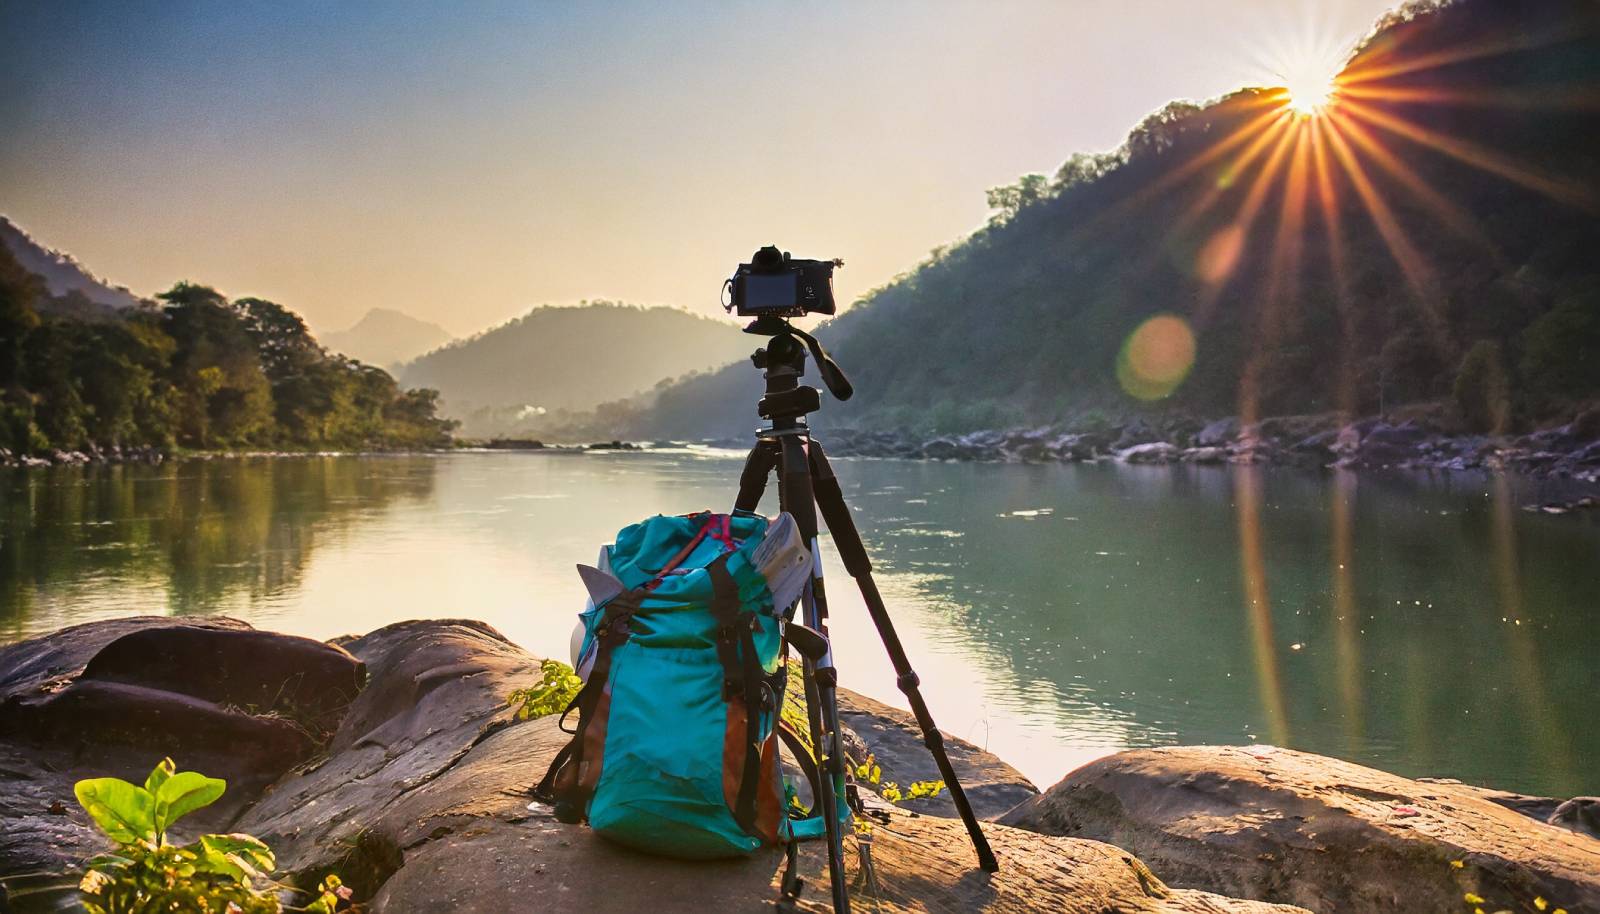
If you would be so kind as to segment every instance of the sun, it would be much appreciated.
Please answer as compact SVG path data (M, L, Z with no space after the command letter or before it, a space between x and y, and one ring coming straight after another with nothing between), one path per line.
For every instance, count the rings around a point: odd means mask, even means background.
M1338 100L1340 76L1349 61L1352 51L1351 44L1332 40L1325 29L1307 27L1302 29L1290 29L1270 39L1264 39L1254 54L1258 85L1277 87L1276 98L1287 113L1304 119L1325 114Z
M1283 87L1285 107L1290 111L1303 117L1319 116L1332 105L1338 93L1338 86L1333 74L1321 74L1310 73L1290 78L1286 76Z

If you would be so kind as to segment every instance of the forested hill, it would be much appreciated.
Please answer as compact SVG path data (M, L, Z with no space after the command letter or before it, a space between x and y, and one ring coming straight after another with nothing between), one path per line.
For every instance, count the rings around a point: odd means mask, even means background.
M1113 154L1072 156L1054 175L1032 175L989 194L996 211L990 223L872 294L820 333L855 381L856 399L824 408L823 422L945 431L1143 412L1246 416L1344 410L1363 414L1410 401L1439 400L1465 424L1489 430L1554 415L1600 393L1600 5L1589 0L1458 0L1407 6L1378 25L1340 77L1340 92L1320 114L1301 114L1278 91L1243 91L1208 104L1172 103L1137 126ZM667 389L648 404L611 404L590 433L687 436L748 431L760 379L744 364Z
M53 295L46 278L28 270L7 246L0 246L0 450L0 460L54 452L125 453L130 449L355 449L447 446L451 425L435 416L435 391L401 389L386 371L323 350L294 311L257 297L230 300L209 287L180 282L153 302L115 309L98 306L85 310L80 289Z
M543 307L484 333L424 355L399 370L406 384L439 389L444 412L464 423L462 432L470 436L514 433L543 417L573 410L587 410L604 401L632 396L694 371L719 366L749 354L756 343L731 322L714 320L667 307L642 307L596 301L579 307Z
M109 309L131 308L140 304L140 299L126 288L112 285L95 277L69 255L46 248L5 217L0 217L0 247L8 251L24 269L40 277L48 295L39 302L40 307L53 310L57 313L72 313L86 316Z

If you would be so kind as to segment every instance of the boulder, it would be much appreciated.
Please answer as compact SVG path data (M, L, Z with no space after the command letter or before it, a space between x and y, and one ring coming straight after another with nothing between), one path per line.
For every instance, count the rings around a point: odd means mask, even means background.
M893 782L903 787L915 782L942 778L912 714L842 688L837 690L840 719L845 731L847 753L856 759L871 754L882 769L881 783ZM1038 795L1038 789L1011 765L968 741L944 733L946 752L978 818L994 819L1024 801ZM950 817L958 815L947 790L935 797L906 801L903 806L911 811Z
M270 783L319 749L319 732L293 719L296 708L316 708L314 717L325 722L338 716L360 674L360 663L341 650L307 639L256 632L243 622L224 618L176 621L166 617L136 617L83 624L0 648L0 821L0 874L67 870L105 845L73 798L72 785L83 777L116 776L139 784L163 756L173 757L181 767L226 779L230 788L222 801L185 821L185 826L220 829ZM264 696L299 696L304 702L296 706ZM300 690L311 686L345 691L313 694Z
M1234 441L1239 432L1239 423L1237 417L1228 417L1206 424L1194 437L1194 446L1199 447L1224 447Z
M1124 752L1084 766L1044 793L1000 818L1002 823L1047 834L1083 837L1115 843L1147 861L1155 872L1172 885L1299 905L1319 912L1458 911L1467 892L1485 898L1484 910L1536 910L1540 902L1573 912L1600 909L1600 842L1567 829L1539 823L1465 785L1416 781L1350 763L1273 747L1175 747Z
M1135 419L1121 429L1120 434L1112 445L1113 449L1119 451L1159 441L1161 437L1160 433L1153 427L1142 419Z
M1224 463L1228 460L1229 454L1226 448L1213 446L1197 447L1186 449L1181 453L1180 458L1183 462L1212 465Z
M1117 456L1124 462L1132 464L1164 464L1174 462L1180 455L1180 451L1175 445L1164 442L1152 442L1131 447L1118 451Z
M1433 434L1432 430L1416 420L1408 420L1398 425L1378 423L1369 428L1353 448L1349 447L1347 433L1351 425L1342 430L1334 450L1342 453L1340 464L1373 467L1403 466L1417 459L1425 448L1425 443Z
M280 714L319 732L332 730L365 681L365 667L345 650L312 639L250 629L227 629L193 625L173 625L134 630L103 646L87 664L78 679L132 684L199 698L220 705L243 708L257 714Z

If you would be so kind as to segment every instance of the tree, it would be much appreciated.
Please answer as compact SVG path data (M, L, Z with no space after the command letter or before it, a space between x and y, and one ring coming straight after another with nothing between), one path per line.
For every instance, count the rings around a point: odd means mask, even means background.
M1548 406L1570 399L1579 399L1600 393L1600 280L1592 280L1582 288L1567 296L1525 330L1521 337L1522 347L1521 373L1529 396L1535 403Z
M990 188L986 193L986 199L990 208L998 211L990 221L1002 223L1013 217L1022 209L1047 197L1050 187L1048 179L1042 174L1033 173L1022 176L1016 184Z
M1463 419L1471 430L1498 434L1506 430L1510 414L1510 394L1499 345L1492 340L1480 340L1471 347L1463 358L1457 372L1452 391L1454 400Z

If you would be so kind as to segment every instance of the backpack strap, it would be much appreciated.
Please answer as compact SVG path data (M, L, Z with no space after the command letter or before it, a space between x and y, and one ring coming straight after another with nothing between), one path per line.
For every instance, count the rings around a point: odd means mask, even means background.
M559 751L533 793L537 799L553 804L558 820L571 823L581 821L598 779L604 736L604 723L597 724L599 706L609 686L609 671L614 650L631 637L630 621L641 605L643 594L637 590L629 590L617 595L605 605L598 629L595 660L587 681L562 714L562 721L575 709L579 712L579 721L568 744Z
M754 641L755 616L742 611L736 583L726 568L727 553L707 566L713 585L713 595L710 608L718 624L717 651L724 673L724 698L730 702L742 700L745 719L742 769L736 798L732 809L736 822L749 834L756 834L756 794L759 781L762 750L761 713L767 709L764 695L771 694L757 656Z

